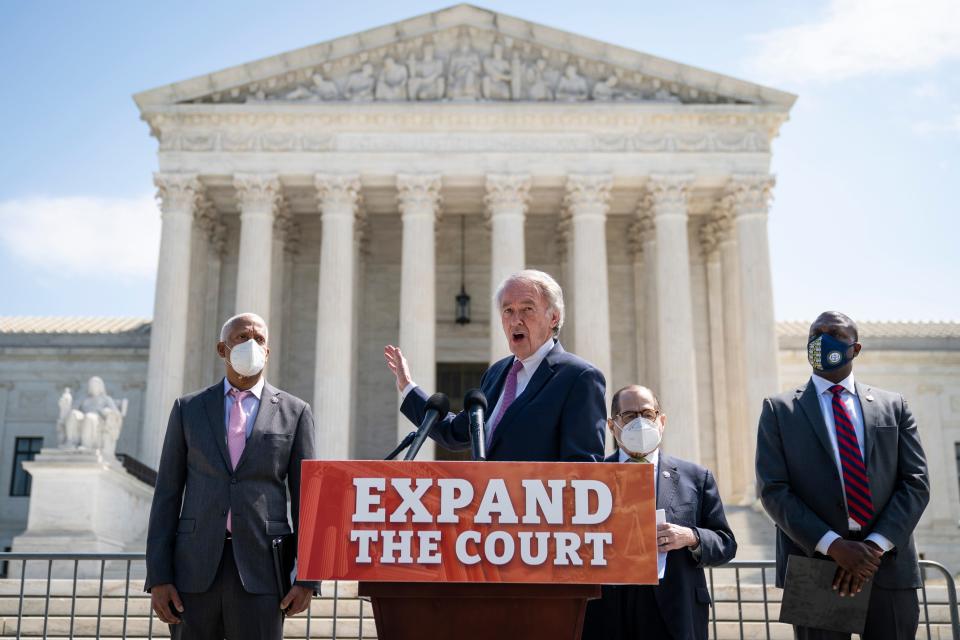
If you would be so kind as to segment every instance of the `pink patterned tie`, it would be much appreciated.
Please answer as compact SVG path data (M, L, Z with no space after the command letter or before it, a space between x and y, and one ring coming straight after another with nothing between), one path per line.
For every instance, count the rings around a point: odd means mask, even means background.
M489 427L486 438L486 445L489 448L494 432L507 410L516 398L519 371L523 368L523 363L519 359L515 359L506 379L500 410Z
M251 395L251 391L241 391L231 387L228 393L233 398L233 402L229 417L227 438L232 468L234 471L244 449L246 441L246 430L247 416L241 402L247 397ZM226 527L227 531L232 531L232 511L228 512Z

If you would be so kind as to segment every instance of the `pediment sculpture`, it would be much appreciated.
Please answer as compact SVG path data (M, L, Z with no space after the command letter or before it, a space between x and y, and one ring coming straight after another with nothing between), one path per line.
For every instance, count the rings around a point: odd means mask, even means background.
M464 28L454 33L442 33L394 44L236 88L229 92L197 98L196 102L391 102L424 101L465 102L478 101L728 103L737 100L708 93L604 63L574 56L532 43Z

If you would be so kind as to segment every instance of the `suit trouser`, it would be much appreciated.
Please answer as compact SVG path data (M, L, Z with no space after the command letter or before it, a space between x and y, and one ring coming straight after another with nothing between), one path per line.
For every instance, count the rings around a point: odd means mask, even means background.
M601 599L588 601L581 640L635 640L641 638L645 640L670 640L672 637L660 612L652 586L648 585L637 586L633 585L614 587L603 585Z
M279 605L279 597L275 594L250 594L244 590L234 560L232 544L228 539L225 545L217 575L208 591L201 593L180 593L184 609L180 624L170 626L172 638L182 640L282 640L283 617Z
M919 621L919 607L916 589L884 589L874 584L871 592L864 632L861 637L864 640L915 640ZM794 626L794 633L796 640L849 640L850 634L828 631L806 627Z

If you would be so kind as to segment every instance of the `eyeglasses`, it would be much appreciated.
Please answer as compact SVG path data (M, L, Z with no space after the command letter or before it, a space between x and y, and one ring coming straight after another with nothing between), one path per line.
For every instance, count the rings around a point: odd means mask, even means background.
M651 409L647 409L641 412L631 411L624 411L612 417L612 420L622 425L625 425L639 417L641 417L650 421L654 421L660 413L660 411Z

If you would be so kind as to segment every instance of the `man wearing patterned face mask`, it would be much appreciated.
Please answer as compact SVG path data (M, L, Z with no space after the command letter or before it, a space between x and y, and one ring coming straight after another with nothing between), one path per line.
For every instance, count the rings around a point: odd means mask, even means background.
M250 313L234 316L223 324L216 350L225 367L225 378L208 388L176 399L167 427L150 517L146 550L147 575L145 589L151 593L152 607L161 620L170 624L172 637L183 639L281 639L284 612L290 616L305 609L319 584L297 581L287 593L279 593L271 546L273 538L298 532L301 460L315 458L314 425L310 407L305 402L268 384L262 373L269 357L268 328L261 317ZM287 521L288 495L294 527Z
M583 634L583 640L649 638L653 640L673 638L690 638L704 640L708 637L709 594L703 568L726 563L735 556L737 544L726 519L715 479L709 470L693 463L672 457L660 450L660 442L667 420L653 391L643 386L633 385L618 390L612 399L609 426L619 447L605 462L653 464L657 507L665 512L665 522L657 526L658 552L666 554L666 565L659 585L602 586L602 599L588 602Z
M808 359L813 371L810 381L792 391L765 399L759 423L756 462L758 489L764 507L777 526L777 587L782 586L789 555L831 557L838 565L833 587L841 596L856 596L867 580L873 580L863 639L914 639L918 626L919 610L916 589L922 585L913 532L929 499L929 484L924 454L913 415L901 395L865 385L853 378L853 363L861 351L856 323L843 313L829 311L821 314L809 328ZM797 625L795 635L798 640L848 640L850 635Z

